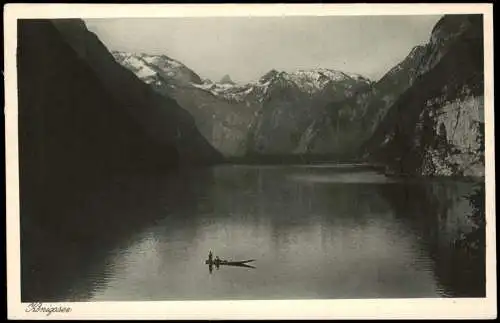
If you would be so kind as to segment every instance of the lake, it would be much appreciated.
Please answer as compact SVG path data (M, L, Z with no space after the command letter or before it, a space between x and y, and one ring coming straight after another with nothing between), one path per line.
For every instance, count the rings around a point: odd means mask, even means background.
M82 198L77 204L65 211L68 218L79 218L71 235L73 243L49 245L48 239L40 239L36 248L51 248L41 260L28 260L23 269L23 298L50 301L117 301L259 299L330 299L444 297L485 297L484 250L484 217L470 198L485 182L449 179L401 179L387 177L368 166L347 164L325 165L260 166L224 165L204 170L191 170L168 175L147 175L122 177ZM254 259L250 267L221 266L209 268L205 261L210 250L222 259L239 260ZM91 218L102 225L91 238L78 232L90 231L82 219Z

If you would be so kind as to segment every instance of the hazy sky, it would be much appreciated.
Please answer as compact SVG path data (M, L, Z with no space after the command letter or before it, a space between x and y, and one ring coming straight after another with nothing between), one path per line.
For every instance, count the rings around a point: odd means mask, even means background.
M183 63L202 77L218 81L224 74L229 74L235 82L246 82L256 80L271 69L289 71L319 67L335 69L353 73L358 73L377 81L386 72L405 57L415 45L426 43L434 25L441 16L329 16L315 17L283 17L165 18L85 19L89 29L97 34L110 50L118 50L156 54L164 54Z

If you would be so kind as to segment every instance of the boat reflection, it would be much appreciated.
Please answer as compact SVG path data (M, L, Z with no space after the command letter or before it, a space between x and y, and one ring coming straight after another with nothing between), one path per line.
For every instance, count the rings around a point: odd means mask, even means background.
M256 260L235 261L230 261L220 260L216 259L215 261L210 260L206 260L204 264L207 264L209 268L209 272L212 274L214 266L217 270L222 266L241 267L254 269L257 267L247 264Z

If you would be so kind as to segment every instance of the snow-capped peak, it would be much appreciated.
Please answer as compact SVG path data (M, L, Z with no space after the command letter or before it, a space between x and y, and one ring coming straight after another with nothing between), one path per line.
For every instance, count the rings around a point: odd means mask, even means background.
M340 86L348 91L357 83L370 83L368 79L358 74L344 72L327 68L301 69L289 72L272 70L261 77L258 81L245 84L237 84L230 79L229 75L225 75L218 83L208 79L203 80L196 74L182 63L165 55L153 55L142 53L132 53L113 51L113 55L118 62L133 72L145 82L159 86L165 85L176 86L191 86L211 93L217 96L232 100L241 101L246 99L248 95L261 97L265 96L269 89L276 85L281 86L291 86L302 92L312 95L320 92L331 86Z
M151 83L159 80L154 80L154 76L160 75L163 78L174 79L178 82L185 83L194 83L201 84L202 82L199 76L183 64L180 62L165 55L159 55L140 53L132 53L113 51L112 54L119 63L132 71L140 78L147 83Z
M117 61L121 64L129 69L133 72L140 78L149 83L149 78L155 75L156 71L147 64L145 62L140 55L135 55L137 54L123 52L113 51L112 54Z
M322 90L330 84L338 82L353 80L357 82L362 82L369 83L370 81L366 78L358 74L350 73L324 68L318 68L314 69L301 69L291 72L287 72L272 70L265 74L259 81L261 83L268 82L277 79L282 79L293 83L305 92L312 94Z
M233 82L229 75L227 75L227 74L223 76L219 82L221 84L229 84L233 85L236 83L234 82Z

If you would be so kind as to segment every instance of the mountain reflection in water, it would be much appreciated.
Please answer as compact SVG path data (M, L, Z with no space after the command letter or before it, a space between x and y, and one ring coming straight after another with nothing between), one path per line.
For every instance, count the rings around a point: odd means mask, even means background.
M403 298L412 297L481 297L485 296L484 219L484 183L449 180L404 180L391 179L362 167L307 167L281 166L265 167L224 165L207 170L192 171L164 177L148 176L118 179L107 188L90 195L72 211L79 215L96 214L105 219L107 213L120 214L123 218L118 231L112 222L96 234L92 246L80 244L59 245L57 260L49 255L38 260L36 273L29 270L36 265L32 257L23 266L23 300L95 301L201 299ZM223 259L257 259L258 268L220 268L216 275L210 273L205 263L208 250L212 250ZM45 240L37 242L36 246L51 243ZM129 219L135 219L134 225L127 225Z

